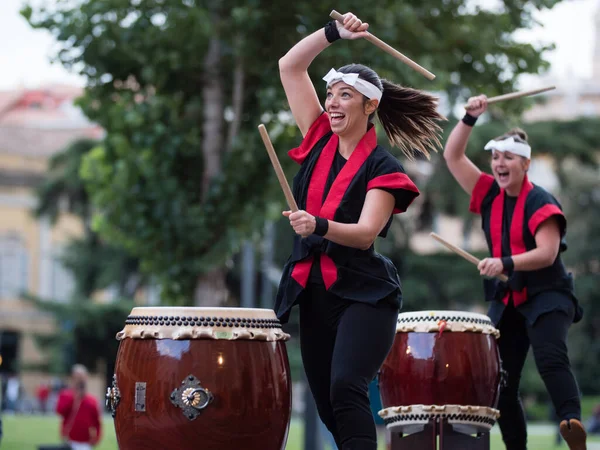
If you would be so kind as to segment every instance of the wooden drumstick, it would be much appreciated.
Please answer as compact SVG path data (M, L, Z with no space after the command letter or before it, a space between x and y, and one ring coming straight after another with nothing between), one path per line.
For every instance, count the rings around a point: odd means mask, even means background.
M292 212L298 211L298 207L296 203L290 188L271 141L264 124L259 124L258 129L278 179L285 196L287 202Z
M487 100L488 105L491 104L506 100L514 99L522 97L527 96L535 95L540 93L555 89L555 86L550 86L542 88L531 90L523 91L519 91L489 98ZM464 109L469 109L467 104Z
M433 80L436 76L392 47L372 34L367 31L367 36L364 38L384 51L390 54L416 71L420 73L429 80ZM329 16L343 24L344 16L335 10L332 10Z
M445 246L449 249L461 256L468 261L476 265L479 265L480 260L471 254L460 248L450 243L444 239L440 236L431 231L430 236ZM503 282L507 282L508 278L505 274L501 274L496 277Z

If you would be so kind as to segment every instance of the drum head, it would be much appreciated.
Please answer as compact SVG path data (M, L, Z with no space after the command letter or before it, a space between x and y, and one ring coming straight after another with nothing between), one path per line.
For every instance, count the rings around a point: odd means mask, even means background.
M273 310L253 308L221 308L187 307L139 307L133 309L126 320L124 329L117 334L117 340L129 338L138 339L211 339L276 341L289 339L289 335L282 331L282 327Z
M499 337L499 332L494 326L490 318L485 315L471 312L453 311L434 310L432 311L422 311L403 313L399 314L397 322L397 332L437 332L441 331L464 332L471 332L489 334Z

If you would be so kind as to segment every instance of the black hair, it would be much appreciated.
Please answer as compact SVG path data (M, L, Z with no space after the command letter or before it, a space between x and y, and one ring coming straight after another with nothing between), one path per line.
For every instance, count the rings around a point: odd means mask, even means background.
M360 64L349 64L337 70L343 73L357 73L360 79L370 82L382 91L382 97L379 103L376 113L391 144L396 146L408 157L412 159L416 154L421 154L429 158L431 149L437 152L437 147L441 147L440 138L441 128L437 122L447 119L437 111L438 98L419 90L401 86L379 77L375 71L368 67ZM368 118L372 121L375 113ZM365 102L369 100L365 96Z

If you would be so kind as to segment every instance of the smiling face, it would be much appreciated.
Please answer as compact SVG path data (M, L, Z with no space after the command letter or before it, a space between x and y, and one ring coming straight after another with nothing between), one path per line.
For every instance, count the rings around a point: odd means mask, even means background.
M491 165L493 174L500 188L505 189L509 195L515 196L519 194L524 178L530 164L530 160L521 156L512 153L508 151L504 152L493 150Z
M333 132L340 136L350 135L358 131L364 133L367 127L368 119L369 115L376 110L377 100L371 100L365 101L365 97L352 87L345 83L340 81L331 86L327 90L327 95L325 103L325 108L329 116L331 127Z

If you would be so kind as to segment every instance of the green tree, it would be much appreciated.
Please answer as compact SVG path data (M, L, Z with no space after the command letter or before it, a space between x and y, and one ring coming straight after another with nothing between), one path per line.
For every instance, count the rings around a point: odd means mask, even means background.
M54 373L65 373L76 360L93 368L99 358L107 363L107 370L111 375L118 344L114 336L123 326L126 317L133 305L132 298L145 281L139 272L139 261L120 248L106 243L90 226L93 208L80 173L83 160L99 143L95 140L77 140L50 159L47 176L37 188L36 194L38 201L34 213L37 217L50 219L51 223L56 223L61 214L68 213L74 214L84 226L82 236L71 238L60 257L60 261L73 276L75 288L67 302L57 302L32 296L27 297L38 309L50 313L57 321L58 331L51 335L38 335L36 340L42 349L51 355L45 368ZM94 293L105 288L116 288L116 295L121 300L108 304L101 304L90 300Z
M64 250L60 258L62 263L73 275L75 282L74 298L89 298L95 291L111 287L116 288L118 296L132 298L143 282L143 277L140 276L138 260L116 246L105 242L91 227L93 208L80 173L84 157L100 143L86 138L74 142L63 151L52 156L49 162L48 173L44 180L36 189L37 205L33 213L39 218L48 218L54 225L62 212L73 214L81 220L84 231L82 236L72 238Z
M575 292L584 310L583 321L575 327L570 338L570 347L574 365L582 391L588 394L599 394L598 375L600 368L600 294L598 290L600 282L600 172L597 166L583 165L571 160L564 165L563 170L565 185L564 193L568 223L569 250L565 253L565 261L573 271L575 276Z
M256 129L259 122L267 123L277 149L288 149L301 139L286 117L287 104L278 80L277 61L295 42L328 21L329 7L323 3L252 0L203 1L199 0L82 0L25 7L23 14L34 27L51 30L59 42L58 62L87 77L86 95L79 102L88 117L108 131L104 142L85 159L84 174L97 211L93 224L102 236L123 245L141 260L143 270L156 276L163 289L163 298L174 303L219 304L227 301L224 266L231 254L253 230L261 230L264 218L284 205ZM466 0L451 2L436 0L397 2L385 0L375 9L365 9L364 2L344 1L337 9L355 11L372 24L374 33L439 75L432 84L366 42L338 42L319 59L311 72L318 87L328 68L359 59L379 71L382 75L405 84L448 92L453 100L475 89L493 95L513 90L516 77L522 73L536 73L546 67L539 48L514 41L510 32L531 26L533 11L554 6L556 0L523 2L503 1L503 8L493 13L470 7Z

